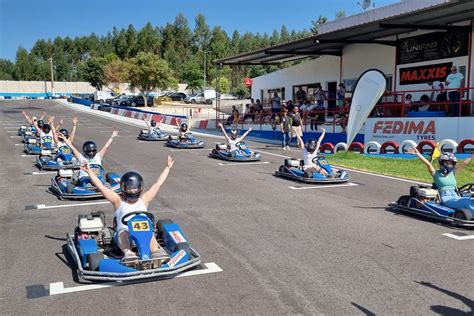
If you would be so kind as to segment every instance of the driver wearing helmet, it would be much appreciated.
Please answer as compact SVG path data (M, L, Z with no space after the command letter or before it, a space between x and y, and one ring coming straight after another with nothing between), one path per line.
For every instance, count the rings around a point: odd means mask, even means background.
M470 211L474 215L474 201L473 197L461 197L457 191L457 182L454 174L464 169L469 162L474 158L474 154L460 163L458 163L457 159L453 153L442 153L438 159L439 164L439 168L437 171L434 167L416 148L411 148L406 152L416 154L420 160L424 163L433 179L434 182L441 196L441 204L454 209Z
M49 149L54 148L56 147L52 130L51 125L47 123L42 126L42 128L39 133L40 137L40 144L42 148L46 148Z
M303 151L303 159L304 163L303 168L305 171L321 173L325 176L329 176L328 175L327 171L319 166L312 161L318 154L319 148L324 137L326 132L327 131L322 127L322 132L317 142L313 139L308 139L305 145L300 135L296 134L298 140L298 144L299 148Z
M182 140L186 140L188 137L188 133L189 133L191 129L192 120L193 119L189 118L187 123L181 123L180 125L176 119L176 126L178 127L179 131L179 137L180 141Z
M66 138L63 139L67 146L69 146L73 152L74 155L81 165L85 163L97 165L102 166L102 160L105 156L109 147L112 143L114 138L118 135L118 131L113 131L111 136L102 149L98 152L96 143L92 141L86 141L83 145L83 155L75 148L70 139ZM79 175L79 185L84 186L91 182L87 172L81 168Z
M238 134L237 130L233 129L231 131L229 136L226 132L221 122L218 125L221 129L223 133L226 140L227 146L229 150L230 153L233 154L239 149L237 145L239 142L243 141L248 134L253 130L250 128L240 137L236 137L239 135Z
M54 139L57 145L58 151L58 153L56 159L57 162L60 163L65 160L63 155L61 154L65 151L67 151L71 150L69 146L66 144L65 139L69 139L72 144L74 141L77 125L78 121L77 117L73 117L72 121L73 123L73 127L71 135L69 135L69 133L67 129L63 128L59 129L59 132L54 126L54 124L52 124L52 128Z
M148 208L150 203L155 197L168 176L169 173L175 161L168 155L167 165L156 181L147 192L142 192L143 188L143 180L140 174L136 172L127 172L121 177L120 184L122 197L104 185L97 177L91 169L87 162L82 165L81 169L88 174L92 182L104 196L114 206L116 223L115 230L114 241L124 254L122 261L135 260L139 257L133 252L129 237L128 226L123 224L122 219L127 219L127 215L133 212L141 211L148 212ZM154 235L150 242L151 258L159 258L166 254L159 244Z
M149 124L148 122L144 117L144 120L148 128L150 136L151 135L155 134L159 134L161 133L160 126L161 123L157 123L154 119L152 119Z

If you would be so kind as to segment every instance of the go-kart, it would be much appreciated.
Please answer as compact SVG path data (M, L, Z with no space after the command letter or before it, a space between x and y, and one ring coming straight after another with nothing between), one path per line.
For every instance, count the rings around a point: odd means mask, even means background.
M102 193L89 181L79 179L78 173L71 169L58 169L58 175L52 178L52 184L50 188L51 192L57 195L59 199L69 199L73 200L88 199L103 198ZM98 178L109 188L115 192L121 194L120 185L120 176L117 174L112 172L105 174L105 171L101 165L91 164L90 167Z
M18 130L17 135L19 136L23 136L25 132L30 131L31 131L31 127L29 127L26 125L21 125L19 129Z
M246 162L257 161L261 160L261 154L257 152L249 150L244 142L240 142L236 144L238 149L234 152L230 152L226 144L216 144L216 148L210 152L209 157L229 161L242 162Z
M140 131L140 133L137 138L140 140L147 141L163 141L168 139L169 137L169 135L161 132L159 129L149 132L151 131L147 129L144 129Z
M75 230L74 234L67 234L67 248L76 264L78 276L86 280L97 281L123 281L156 278L173 277L200 264L200 256L189 244L179 226L170 220L159 220L156 224L152 213L140 211L131 213L122 219L122 223L128 227L131 242L135 247L134 251L138 254L138 258L133 260L122 259L123 253L114 243L114 230L106 226L104 212L96 212L86 215L78 215L78 225ZM162 249L159 256L151 257L150 242L154 234Z
M77 169L81 166L73 155L71 149L67 146L61 146L57 151L56 155L54 155L48 150L42 150L40 154L36 156L36 166L41 170L48 170L71 169Z
M39 139L35 138L29 138L25 143L24 148L24 152L29 155L39 155L41 154L43 150L50 151L52 155L53 154L56 154L57 150L53 147L53 143L52 140L47 139L41 144Z
M197 140L191 133L186 133L185 136L177 136L169 135L167 142L165 144L166 146L181 149L191 149L204 148L205 146L204 141Z
M304 162L302 160L291 158L285 159L284 164L279 167L278 171L275 172L275 175L281 177L306 183L314 184L343 183L348 182L350 178L346 171L342 170L334 171L329 163L324 156L318 155L311 161L329 174L324 176L322 173L308 171L303 169Z
M40 140L39 138L34 130L26 130L20 135L21 137L21 141L26 144L27 144L29 139L36 139L38 142L38 144Z
M458 210L445 206L440 203L440 198L439 193L435 186L418 185L410 187L410 195L403 195L395 202L390 203L389 206L392 210L420 215L429 218L445 222L462 227L474 227L474 216L467 210ZM469 183L457 189L458 194L463 197L469 197L474 198L474 183Z

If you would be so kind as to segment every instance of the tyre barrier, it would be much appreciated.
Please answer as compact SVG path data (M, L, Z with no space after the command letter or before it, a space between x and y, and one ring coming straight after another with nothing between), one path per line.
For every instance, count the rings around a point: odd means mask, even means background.
M358 152L362 154L364 153L364 144L363 144L359 142L354 142L352 143L351 143L348 149L348 151L354 151L354 149L357 149Z
M380 143L379 143L375 141L371 141L367 143L365 147L365 153L368 154L380 154L380 151L381 147Z
M460 142L457 148L457 153L464 153L466 145L473 145L474 147L474 139L464 139L464 140Z
M416 142L415 142L412 140L405 140L401 142L399 146L399 151L400 153L405 154L407 150L407 149L412 148L416 148L417 146Z
M457 152L458 144L457 142L451 139L445 139L441 141L438 144L439 147L441 152L445 152L444 149L446 147L451 147L452 149L452 153L456 153Z
M334 153L336 153L342 151L347 151L348 149L348 147L346 143L342 142L338 143L334 146Z
M393 147L393 152L394 154L398 154L399 152L399 145L397 142L393 141L388 141L383 143L380 149L380 153L385 154L387 153L387 148Z
M329 150L329 153L334 153L334 149L335 147L332 143L326 142L327 143L323 143L320 147L320 152L322 153L326 153L327 150Z
M435 141L429 140L424 140L420 142L417 147L418 151L422 154L424 153L423 147L428 146L430 146L433 152L437 145Z

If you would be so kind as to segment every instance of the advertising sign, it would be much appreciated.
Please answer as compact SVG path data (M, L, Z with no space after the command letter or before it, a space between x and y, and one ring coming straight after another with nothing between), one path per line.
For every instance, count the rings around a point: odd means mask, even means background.
M433 81L437 80L440 81L444 81L450 72L450 69L452 65L452 61L448 63L444 63L413 67L401 68L399 70L400 85L405 85L423 83L427 83L427 81Z

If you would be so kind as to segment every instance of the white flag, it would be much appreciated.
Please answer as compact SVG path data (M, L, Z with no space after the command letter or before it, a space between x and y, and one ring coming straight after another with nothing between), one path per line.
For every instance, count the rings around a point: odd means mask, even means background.
M365 121L385 91L386 87L386 77L380 70L372 69L363 73L359 78L353 91L349 117L347 128L347 146L351 144L355 137L362 127Z

